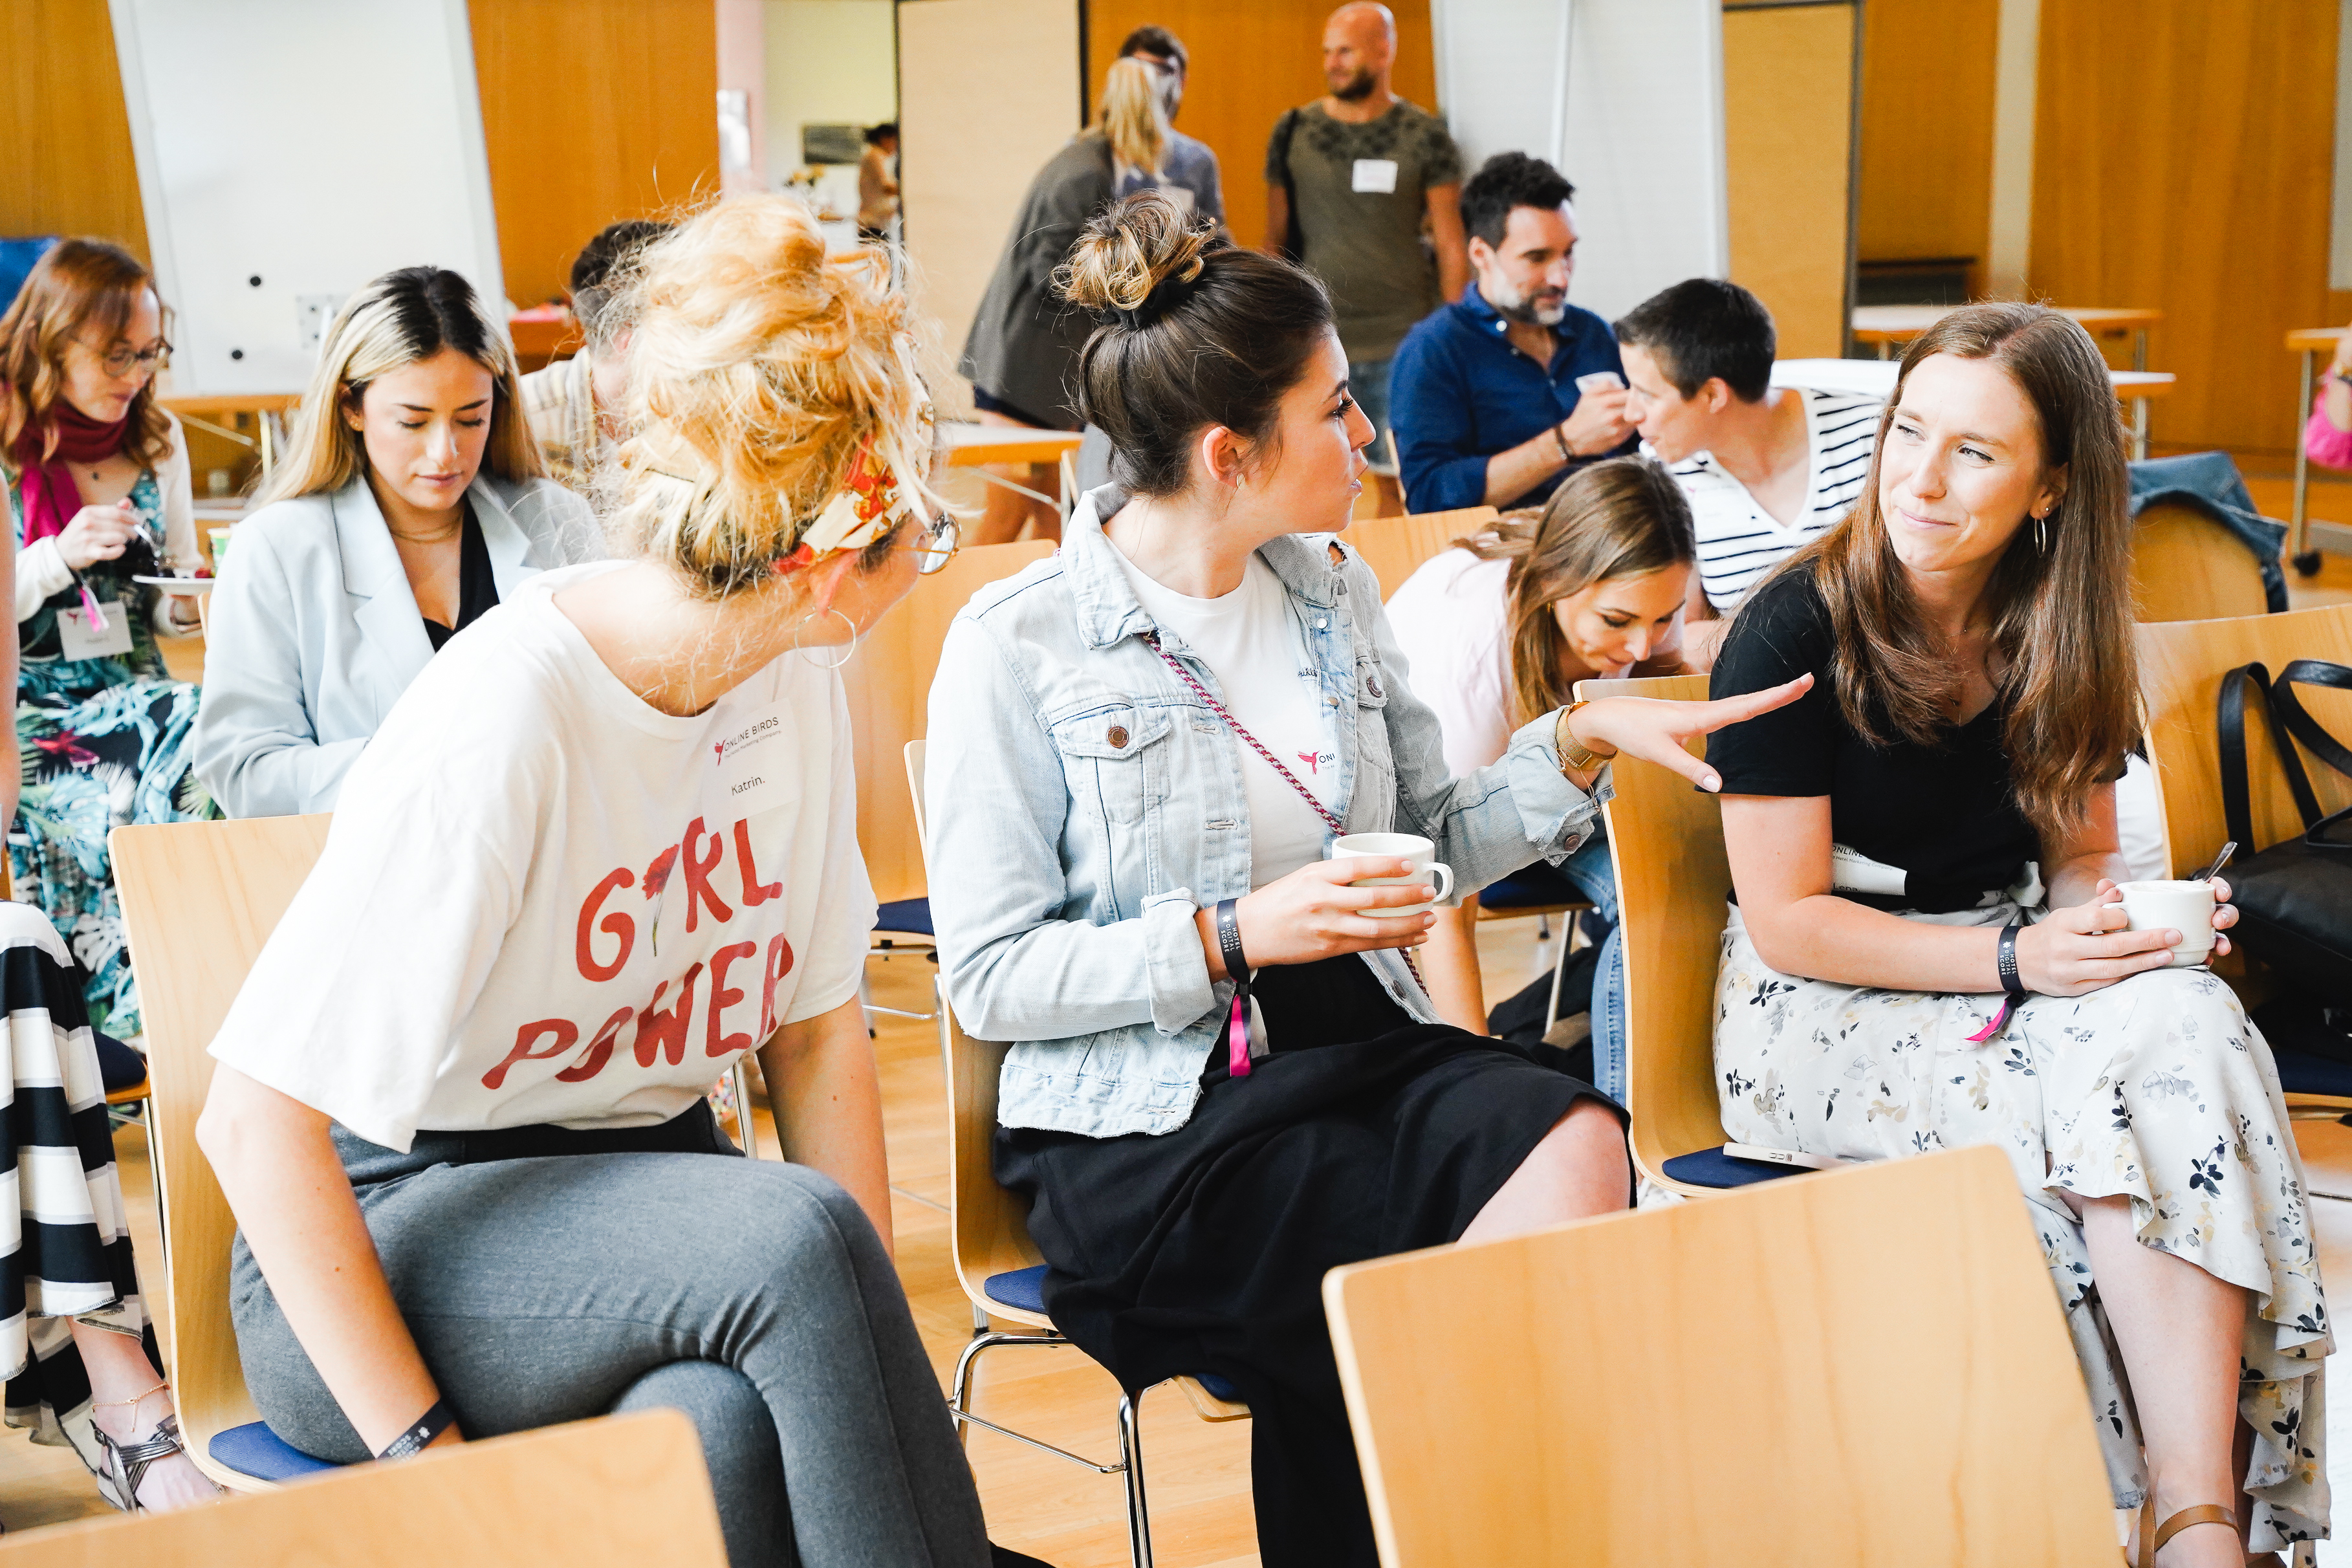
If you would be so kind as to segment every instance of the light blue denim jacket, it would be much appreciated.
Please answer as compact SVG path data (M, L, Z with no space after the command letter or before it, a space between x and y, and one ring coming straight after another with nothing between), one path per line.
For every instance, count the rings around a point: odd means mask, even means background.
M1132 591L1098 520L1124 499L1108 487L1081 498L1056 555L977 594L950 626L930 697L926 780L931 908L947 989L961 1025L978 1037L1013 1041L1001 1078L1000 1121L1102 1137L1176 1131L1190 1118L1232 987L1210 979L1194 911L1250 891L1250 833L1239 742L1137 635L1157 627ZM1287 536L1257 552L1285 584L1322 689L1339 773L1337 812L1349 832L1404 830L1430 837L1463 888L1477 889L1539 857L1559 862L1595 831L1606 779L1588 796L1560 774L1550 715L1522 728L1499 763L1456 780L1446 773L1436 716L1412 694L1370 568L1322 536ZM1435 1023L1435 1012L1396 952L1363 955L1379 979L1415 1018ZM1217 679L1171 629L1161 640L1214 693Z

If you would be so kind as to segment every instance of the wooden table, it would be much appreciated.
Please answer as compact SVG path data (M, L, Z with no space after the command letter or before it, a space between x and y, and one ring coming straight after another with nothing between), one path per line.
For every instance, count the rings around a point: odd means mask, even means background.
M1880 358L1890 358L1889 346L1919 337L1956 306L1860 306L1852 313L1852 332L1855 342L1877 344ZM2162 311L2154 309L2058 307L2059 312L2078 322L2095 336L2129 330L2134 335L2132 370L2137 373L2147 371L2147 329L2162 321Z
M263 477L268 477L275 460L275 443L269 416L289 414L300 405L300 393L247 393L158 396L157 403L184 421L257 452ZM256 416L257 437L250 437L215 421L225 416L232 420L248 412Z
M2307 492L2307 457L2302 434L2315 401L2315 355L2324 353L2333 357L2346 329L2331 328L2292 329L2284 336L2285 348L2301 355L2300 392L2294 429L2294 468L2288 554L2298 574L2307 577L2316 574L2321 565L2320 552L2308 544Z
M1775 361L1770 374L1771 386L1800 386L1814 390L1886 398L1893 395L1898 366L1884 360L1794 359ZM2178 382L2171 373L2109 370L2108 374L2118 400L2131 403L2133 410L2132 458L2139 461L2146 458L2149 399L2168 395Z
M979 467L982 479L1052 507L1066 521L1074 498L1067 493L1076 488L1069 467L1082 441L1081 433L962 422L944 422L939 426L950 467ZM988 470L989 464L1062 464L1065 496L1060 500Z

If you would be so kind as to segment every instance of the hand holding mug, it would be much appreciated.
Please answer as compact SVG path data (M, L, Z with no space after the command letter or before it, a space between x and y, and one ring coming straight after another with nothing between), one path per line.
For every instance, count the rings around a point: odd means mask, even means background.
M1435 890L1421 881L1376 886L1351 885L1353 879L1368 876L1403 879L1412 874L1411 861L1393 857L1314 861L1237 900L1234 914L1245 956L1251 967L1308 963L1340 954L1421 945L1435 918L1425 910ZM1213 910L1203 909L1195 916L1213 979L1228 979L1213 927ZM1409 906L1418 906L1423 912L1395 916Z
M2228 885L2217 877L2209 883L2127 884L2127 888L2194 889L2212 900L2210 949L2204 944L2208 929L2175 900L2165 908L2162 919L2183 921L2188 925L2142 923L2126 907L2126 889L2105 879L2098 882L2091 902L2057 910L2018 933L2017 951L2020 976L2029 993L2064 996L2082 995L2145 971L2204 963L2209 953L2226 953L2231 947L2222 931L2236 921L2237 911L2226 903ZM2158 905L2130 895L2151 918Z

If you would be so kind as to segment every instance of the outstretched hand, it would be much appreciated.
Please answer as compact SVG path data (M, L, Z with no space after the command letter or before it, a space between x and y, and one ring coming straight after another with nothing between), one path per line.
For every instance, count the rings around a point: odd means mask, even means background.
M1660 764L1711 792L1720 790L1721 778L1706 761L1685 749L1687 742L1779 708L1797 700L1811 688L1814 677L1810 672L1782 685L1733 697L1697 703L1629 697L1609 697L1593 700L1576 709L1567 722L1573 736L1598 754L1622 753Z

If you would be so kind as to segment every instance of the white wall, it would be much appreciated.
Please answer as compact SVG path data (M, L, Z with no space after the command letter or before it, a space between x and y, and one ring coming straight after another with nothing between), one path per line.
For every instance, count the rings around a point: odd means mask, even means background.
M1516 149L1548 158L1576 185L1580 233L1573 300L1612 320L1661 288L1692 276L1725 277L1729 267L1724 158L1720 0L1433 0L1442 107L1472 169L1493 153Z
M896 47L891 0L766 0L766 164L771 185L779 185L802 164L801 129L803 122L872 125L898 119ZM840 211L853 213L856 204L855 165L832 170L822 184Z
M316 313L304 317L303 303L340 302L374 276L401 266L429 262L464 273L502 321L502 279L465 0L110 0L150 245L163 294L176 309L173 392L299 391L313 366Z

